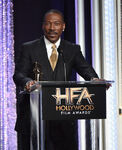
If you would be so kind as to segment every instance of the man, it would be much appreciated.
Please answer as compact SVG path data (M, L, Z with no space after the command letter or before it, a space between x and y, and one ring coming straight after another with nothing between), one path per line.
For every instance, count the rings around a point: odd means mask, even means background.
M98 77L94 70L86 61L83 56L79 45L73 44L67 41L61 39L61 33L65 30L65 26L64 19L62 13L57 10L49 10L44 17L42 28L44 32L44 36L39 39L23 44L21 53L20 58L15 68L14 80L17 86L20 90L24 88L29 91L31 86L35 83L34 78L33 66L36 61L41 65L41 70L43 74L42 79L44 81L60 81L71 80L72 69L74 69L86 80L91 80ZM62 121L64 122L56 121L50 121L49 124L50 132L49 130L48 141L46 146L46 150L77 150L77 144L75 136L75 123L72 121ZM18 133L18 144L19 150L30 150L29 144L30 122L29 118L30 116L30 112L29 95L25 95L21 96L17 96L17 121L15 129ZM53 58L55 62L52 61L52 55L56 58ZM55 129L59 127L61 129L60 131L57 129ZM65 63L65 70L64 67L64 61ZM74 135L74 137L71 136Z

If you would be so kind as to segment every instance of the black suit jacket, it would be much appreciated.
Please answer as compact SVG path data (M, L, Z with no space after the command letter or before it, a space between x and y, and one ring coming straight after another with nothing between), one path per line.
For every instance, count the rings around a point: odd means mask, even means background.
M43 36L39 39L23 44L22 47L20 58L15 68L14 81L19 89L18 92L21 89L23 89L27 81L34 80L34 72L33 74L34 63L37 62L41 65L41 69L43 73L43 75L42 80L47 81L63 81L65 80L64 73L64 62L65 60L66 68L66 75L67 80L71 80L72 70L75 69L85 80L89 80L93 77L98 77L94 70L86 61L83 56L79 45L73 44L67 41L63 40L61 40L60 46L60 50L63 51L63 58L64 56L63 60L62 57L59 53L58 61L55 70L53 71L50 65L48 58ZM18 132L22 132L28 134L30 129L30 124L29 119L30 113L29 108L30 110L29 99L29 95L21 95L20 97L18 93L17 96L17 118L16 129Z
M58 81L63 81L64 79L64 68L63 63L62 56L59 55L57 64L54 72L53 72L48 59L46 48L45 46L43 36L42 38L34 41L23 44L21 53L20 58L17 64L15 69L14 80L16 84L23 87L27 81L34 79L34 75L33 70L34 64L36 61L40 64L41 64L43 75L43 79L41 80L49 81L53 81L51 80ZM93 77L98 77L94 70L86 61L83 56L79 45L71 44L70 42L63 40L61 40L60 48L62 49L64 58L66 64L67 80L70 80L71 78L72 73L72 69L75 69L85 80L89 80Z

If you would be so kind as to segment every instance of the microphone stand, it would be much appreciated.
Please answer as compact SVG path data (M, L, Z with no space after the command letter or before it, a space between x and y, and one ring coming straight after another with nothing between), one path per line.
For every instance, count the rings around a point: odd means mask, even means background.
M67 75L66 69L66 65L63 53L63 51L59 46L58 51L61 56L62 56L64 68L64 81L68 81L67 80L66 74Z
M64 71L65 81L67 81L66 74L66 63L64 61Z

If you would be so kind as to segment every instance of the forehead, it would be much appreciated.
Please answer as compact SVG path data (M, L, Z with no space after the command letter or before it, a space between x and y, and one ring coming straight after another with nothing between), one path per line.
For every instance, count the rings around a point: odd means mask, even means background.
M60 14L51 12L51 13L46 14L45 19L43 20L48 21L63 21L63 19L61 15Z

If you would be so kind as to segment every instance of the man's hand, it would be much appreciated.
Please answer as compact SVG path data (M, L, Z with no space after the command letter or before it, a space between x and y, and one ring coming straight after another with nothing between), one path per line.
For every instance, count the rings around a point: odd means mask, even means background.
M25 86L25 89L30 92L31 90L32 85L33 85L37 82L33 80L30 81L28 81Z
M99 81L97 82L101 81L106 82L106 80L105 79L93 78L92 77L92 81L97 81L95 82ZM113 84L107 83L106 84L106 89L108 90L112 85Z

